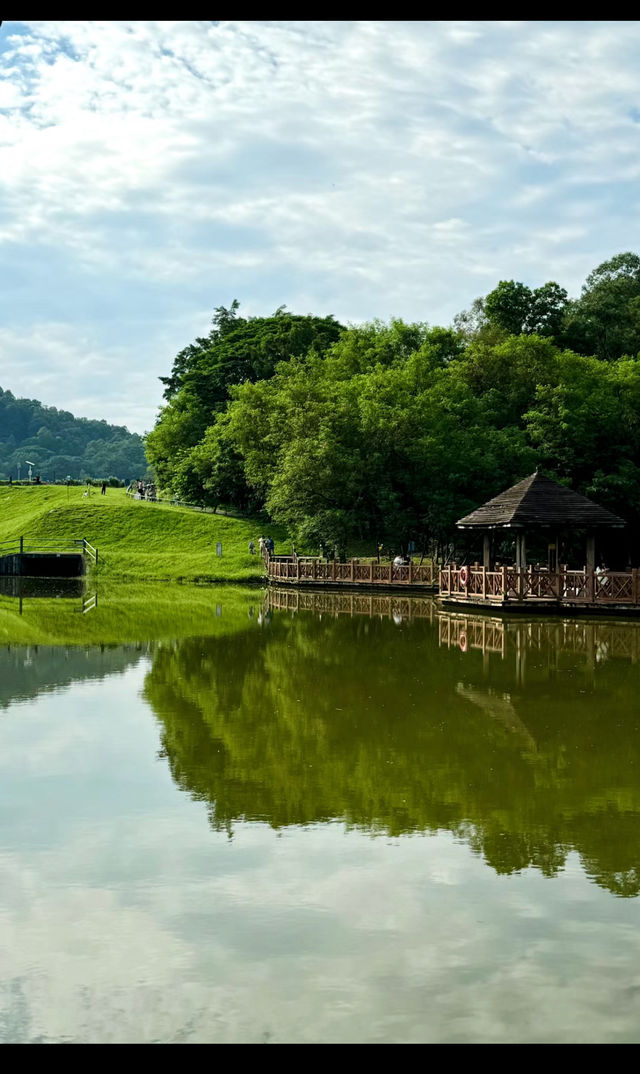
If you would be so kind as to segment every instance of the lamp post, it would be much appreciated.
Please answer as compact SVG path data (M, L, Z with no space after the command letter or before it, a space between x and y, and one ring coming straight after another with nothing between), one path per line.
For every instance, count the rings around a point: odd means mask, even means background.
M29 468L28 471L28 479L31 484L32 482L32 468L35 464L28 460L25 460Z

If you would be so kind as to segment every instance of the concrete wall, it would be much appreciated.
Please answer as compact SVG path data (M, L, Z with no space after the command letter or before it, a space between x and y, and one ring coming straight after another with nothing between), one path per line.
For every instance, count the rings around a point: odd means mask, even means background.
M21 554L17 553L0 558L0 575L17 575L27 577L50 577L68 578L79 577L85 574L86 568L84 558L81 554L73 553L25 553Z

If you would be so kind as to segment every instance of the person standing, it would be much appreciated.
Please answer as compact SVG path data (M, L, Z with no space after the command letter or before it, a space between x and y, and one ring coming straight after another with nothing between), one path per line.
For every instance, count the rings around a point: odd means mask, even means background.
M106 481L103 481L101 485L101 495L106 495L106 490L107 484L106 486Z
M255 545L253 540L252 539L249 543L249 553L252 555L256 554L255 553Z

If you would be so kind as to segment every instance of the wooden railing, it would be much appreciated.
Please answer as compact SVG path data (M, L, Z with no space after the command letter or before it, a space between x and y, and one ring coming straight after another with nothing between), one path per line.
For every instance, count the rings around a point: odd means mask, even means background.
M460 600L496 602L533 600L561 601L570 603L625 604L640 604L640 571L635 568L629 572L573 570L563 568L556 572L530 567L522 571L510 566L487 571L484 567L451 564L439 572L439 596Z
M437 583L436 569L431 563L420 565L411 563L397 566L391 563L363 562L355 558L343 563L332 560L324 560L315 557L271 556L264 552L263 556L269 579L274 582L301 583L406 586L410 585L435 587Z

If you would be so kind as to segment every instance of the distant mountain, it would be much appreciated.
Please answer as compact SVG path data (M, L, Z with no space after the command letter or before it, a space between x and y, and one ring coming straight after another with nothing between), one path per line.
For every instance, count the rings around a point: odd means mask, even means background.
M104 479L115 477L125 481L145 476L148 469L142 438L121 426L110 425L105 421L73 417L71 413L42 405L39 401L15 397L11 392L0 389L0 480L26 478L29 463L33 463L33 478L38 473L43 481L63 480L69 475L73 479Z

